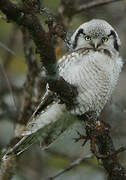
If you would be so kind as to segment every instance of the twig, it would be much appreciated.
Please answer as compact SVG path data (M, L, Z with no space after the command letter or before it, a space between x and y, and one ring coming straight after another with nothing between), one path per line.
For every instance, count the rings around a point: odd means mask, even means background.
M18 110L17 111L17 106L14 94L13 93L12 87L10 83L9 79L6 72L5 71L4 67L0 62L1 71L2 71L8 86L8 88L11 94L12 99L14 106L15 111L17 112Z
M50 156L55 158L56 157L60 158L61 159L66 159L68 161L72 161L70 162L74 161L76 161L74 160L79 158L75 155L77 154L72 155L67 153L66 151L66 153L64 152L57 151L53 148L48 148L50 149L46 149L46 154L47 152ZM83 163L86 165L96 169L98 169L102 171L104 169L102 167L98 166L96 165L98 164L95 164L91 161L85 160Z
M51 180L55 179L67 171L68 171L73 168L79 165L80 165L80 163L84 162L84 161L93 157L92 153L91 155L88 155L82 158L80 158L71 163L67 166L61 170L53 176L50 177L45 180Z
M11 56L15 56L18 60L23 61L19 58L21 57L18 57L13 49L13 47L15 43L14 44L15 40L15 37L13 37L15 34L17 30L16 28L15 28L13 33L10 39L9 44L8 46L4 44L4 43L0 41L0 47L1 47L6 51L8 52L4 60L4 66L6 70L8 66L8 63L10 63L11 57ZM11 49L10 47L11 45Z
M6 51L15 56L16 54L16 53L4 44L1 42L0 41L0 46L6 50Z
M14 24L13 27L12 32L9 38L9 41L7 47L6 45L2 43L3 46L2 47L8 52L5 52L4 59L4 64L3 64L5 68L6 71L7 69L11 63L12 59L13 61L13 56L17 57L16 58L20 60L20 57L19 59L14 51L14 47L15 48L18 42L18 38L16 37L20 34L18 34L19 30L17 26Z

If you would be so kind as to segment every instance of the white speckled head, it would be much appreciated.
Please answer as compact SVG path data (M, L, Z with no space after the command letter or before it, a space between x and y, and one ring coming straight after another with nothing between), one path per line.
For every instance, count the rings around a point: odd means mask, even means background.
M71 41L73 45L73 49L77 49L87 47L87 48L91 48L94 42L94 40L97 40L97 44L98 43L100 48L109 48L110 50L115 49L118 51L120 44L120 40L117 33L113 27L108 23L104 20L97 19L93 19L79 26L79 27L72 36L71 39ZM106 38L105 40L104 42L104 38Z

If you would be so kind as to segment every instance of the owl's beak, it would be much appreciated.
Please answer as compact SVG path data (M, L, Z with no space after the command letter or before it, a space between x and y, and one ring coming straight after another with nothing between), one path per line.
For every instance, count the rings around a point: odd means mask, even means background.
M97 41L95 41L94 44L94 48L97 49L98 45Z
M95 41L94 39L91 43L91 47L92 45L95 50L99 47L100 43L96 38Z

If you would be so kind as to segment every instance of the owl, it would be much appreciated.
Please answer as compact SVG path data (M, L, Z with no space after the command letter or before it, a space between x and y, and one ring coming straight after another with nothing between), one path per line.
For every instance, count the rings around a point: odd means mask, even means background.
M79 26L79 27L73 34L71 38L71 44L72 50L62 57L58 62L58 66L59 76L63 78L67 82L73 86L77 88L77 96L73 99L73 103L71 108L67 108L67 105L59 100L58 98L53 99L46 107L44 105L40 112L36 111L33 115L31 119L26 127L26 129L22 135L24 136L13 148L9 149L5 156L18 155L26 149L31 145L38 140L40 140L42 148L46 148L55 140L67 129L75 122L78 121L78 115L82 115L89 111L94 111L99 116L105 105L109 100L116 85L123 65L122 60L119 54L120 40L117 33L113 27L108 23L104 20L94 19ZM47 98L52 92L48 89L43 99L43 100Z

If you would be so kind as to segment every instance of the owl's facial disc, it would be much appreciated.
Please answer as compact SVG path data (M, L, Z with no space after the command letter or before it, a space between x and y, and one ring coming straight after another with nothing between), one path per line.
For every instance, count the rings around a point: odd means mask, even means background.
M117 51L119 50L119 46L117 42L117 38L115 32L111 30L109 34L108 35L104 34L98 34L100 35L94 34L89 33L91 34L89 35L88 35L85 33L84 33L83 29L80 29L77 34L75 38L74 47L75 49L78 45L78 48L80 45L80 48L92 48L96 51L101 48L106 48L106 47L111 45L109 44L113 45L113 49L114 47Z
M119 51L119 49L120 41L116 32L112 27L112 26L107 23L106 21L102 20L94 20L87 22L80 26L74 34L72 38L73 44L73 49L88 48L93 49L96 51L100 49L107 49L111 51L115 51L113 50Z

